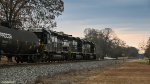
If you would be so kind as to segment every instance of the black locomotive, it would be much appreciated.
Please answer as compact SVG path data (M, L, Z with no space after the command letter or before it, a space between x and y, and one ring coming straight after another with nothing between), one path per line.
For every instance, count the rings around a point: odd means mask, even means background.
M0 53L0 55L7 55L5 56L10 57L14 56L17 63L22 62L43 62L58 61L62 61L67 60L65 61L74 60L92 60L96 59L95 48L95 47L94 43L76 37L72 37L72 35L68 35L61 32L57 32L44 29L33 29L28 31L20 30L10 29L6 27L0 26L0 51L2 51L5 53Z

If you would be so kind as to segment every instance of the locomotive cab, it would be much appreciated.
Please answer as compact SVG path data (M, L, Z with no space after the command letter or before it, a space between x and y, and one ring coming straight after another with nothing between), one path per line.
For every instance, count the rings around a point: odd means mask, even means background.
M88 60L92 59L96 59L96 54L94 54L95 52L95 47L94 43L86 40L83 40L83 47L84 59Z

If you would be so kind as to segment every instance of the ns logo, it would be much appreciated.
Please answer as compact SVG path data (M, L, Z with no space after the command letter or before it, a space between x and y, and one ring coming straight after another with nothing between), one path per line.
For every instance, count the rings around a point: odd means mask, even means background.
M10 34L0 32L0 37L7 39L12 39L12 35Z

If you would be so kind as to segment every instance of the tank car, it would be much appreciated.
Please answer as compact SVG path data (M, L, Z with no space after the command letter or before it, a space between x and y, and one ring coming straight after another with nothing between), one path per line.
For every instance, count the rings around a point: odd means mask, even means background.
M39 41L37 37L34 33L27 31L19 30L11 29L6 27L0 26L0 51L3 51L4 52L3 55L7 55L5 56L12 58L10 57L14 56L16 61L18 62L16 63L23 62L27 62L36 61L35 59L37 55L37 53L36 52L39 45L38 43Z

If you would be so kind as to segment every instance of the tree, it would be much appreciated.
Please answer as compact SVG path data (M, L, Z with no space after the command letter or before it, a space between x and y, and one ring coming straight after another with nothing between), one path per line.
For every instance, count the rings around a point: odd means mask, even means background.
M103 43L102 50L103 48L103 55L105 55L100 58L103 59L104 59L105 56L109 56L110 58L111 54L111 51L112 39L116 37L116 35L112 29L110 28L106 28L101 30L100 29L100 33L101 33L103 37L102 37L104 42Z
M120 53L121 52L122 55L122 51L120 51L120 50L121 47L122 49L122 45L125 45L124 42L119 39L116 39L115 41L116 35L112 29L111 28L107 28L100 30L93 29L91 28L87 28L88 29L85 29L84 33L85 35L85 39L93 42L96 44L96 53L98 56L98 58L103 59L104 59L105 56L113 57L118 58L116 57L120 56ZM119 52L119 56L118 54ZM114 52L116 53L113 53Z
M85 39L92 41L95 43L96 43L96 40L98 36L98 32L99 30L94 29L90 28L86 28L84 31L85 37Z
M147 45L146 46L144 55L148 58L149 62L150 65L150 37L147 42Z
M111 51L111 57L114 58L119 59L117 58L125 55L125 42L116 37L113 39L112 38Z
M96 53L98 58L101 58L99 57L103 56L103 52L101 46L102 46L101 43L102 45L101 41L102 43L102 38L101 37L103 36L100 36L99 30L98 30L91 28L87 28L84 30L85 38L84 39L94 42L96 45Z
M137 58L138 54L138 50L139 51L137 48L133 47L127 47L126 50L126 55L130 58Z
M6 26L10 28L40 28L38 27L50 28L56 26L55 17L61 15L64 10L64 4L62 0L0 0L0 20L1 24Z

